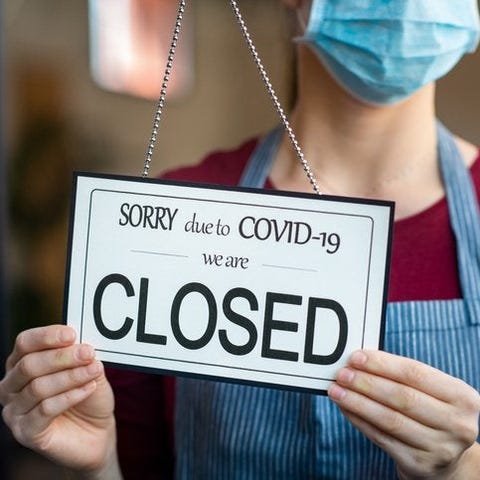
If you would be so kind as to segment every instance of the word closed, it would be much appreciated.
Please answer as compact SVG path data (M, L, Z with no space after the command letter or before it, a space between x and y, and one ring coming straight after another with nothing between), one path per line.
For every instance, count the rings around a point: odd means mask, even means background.
M222 349L230 355L239 356L248 355L254 350L261 334L261 357L285 361L298 362L300 358L299 352L272 348L272 332L279 331L297 333L300 325L292 320L273 318L275 304L284 304L296 306L302 305L304 300L302 296L276 292L266 292L264 301L263 324L259 329L253 320L235 311L232 305L235 299L240 298L247 302L251 312L259 311L259 303L256 295L249 289L242 287L233 288L226 292L222 300L218 302L212 290L202 283L196 282L187 283L178 290L171 303L169 325L174 338L168 338L166 334L154 334L146 331L147 304L149 292L149 279L142 277L137 291L132 283L125 275L114 273L106 276L100 281L95 291L93 303L94 322L101 335L110 340L119 340L127 336L134 327L135 319L125 316L120 327L115 329L108 325L102 315L102 302L106 289L115 284L123 287L125 297L138 297L138 311L136 321L136 342L165 345L170 341L175 341L181 347L188 350L198 350L207 346L217 334ZM302 362L320 365L330 365L336 363L344 352L348 334L348 321L344 308L337 302L331 299L310 297L307 300L307 311L306 324ZM190 294L199 294L206 306L207 315L204 332L197 338L192 339L191 333L185 330L188 321L181 321L182 304ZM325 354L314 353L314 338L321 326L322 313L326 310L333 311L338 321L339 332L336 346L333 351ZM244 329L248 339L242 344L236 344L230 338L228 328L217 328L219 316L221 313L228 322ZM189 319L189 321L199 321L197 317ZM158 319L160 323L166 319Z

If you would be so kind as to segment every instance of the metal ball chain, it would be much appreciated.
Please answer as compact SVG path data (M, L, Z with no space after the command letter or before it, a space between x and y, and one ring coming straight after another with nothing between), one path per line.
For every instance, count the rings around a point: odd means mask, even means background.
M270 97L273 102L277 112L289 137L293 147L312 186L315 193L321 195L322 193L319 188L317 181L308 163L305 158L282 107L280 103L273 87L251 38L238 6L236 0L229 0L245 40Z
M159 126L165 102L167 87L170 77L174 58L186 4L186 0L180 0L171 44L169 52L161 89L160 95L154 120L153 128L148 147L142 175L143 178L147 177L149 172L151 161L158 133Z
M303 168L316 194L321 194L317 181L300 147L268 76L251 38L238 6L236 0L229 0L245 40L270 97L273 103ZM158 133L159 126L165 103L167 88L171 73L176 49L180 32L186 5L186 0L180 0L171 44L168 57L154 120L153 128L148 147L142 175L143 179L148 176L149 170Z

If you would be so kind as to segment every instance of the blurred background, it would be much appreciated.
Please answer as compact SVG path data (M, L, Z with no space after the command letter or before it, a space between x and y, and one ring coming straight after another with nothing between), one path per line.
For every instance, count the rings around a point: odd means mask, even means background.
M17 332L27 328L61 321L71 175L73 170L139 175L142 169L177 6L177 0L3 0L1 4L1 44L0 217L2 273L0 278L1 352L4 356ZM278 121L242 39L227 0L202 0L189 2L152 167L153 172L196 162L212 149L233 147L246 138L267 130ZM276 0L240 0L240 4L253 38L283 104L289 107L294 89L292 82L293 51L290 40L291 22ZM449 128L480 146L480 52L464 58L456 70L438 83L438 114ZM61 470L21 448L2 430L0 450L0 478L25 479L64 478ZM7 458L14 467L6 470Z

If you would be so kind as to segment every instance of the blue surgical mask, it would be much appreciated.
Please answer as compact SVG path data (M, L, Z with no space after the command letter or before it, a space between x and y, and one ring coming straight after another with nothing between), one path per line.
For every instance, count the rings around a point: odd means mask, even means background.
M465 53L474 51L478 45L480 33L480 24L477 0L313 0L308 24L304 34L299 40L310 45L336 80L354 96L365 102L377 104L391 104L406 98L425 85L440 78L451 70Z

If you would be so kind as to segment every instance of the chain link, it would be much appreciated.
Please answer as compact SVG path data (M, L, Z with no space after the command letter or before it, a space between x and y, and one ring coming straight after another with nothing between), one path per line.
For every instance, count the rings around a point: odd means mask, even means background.
M153 128L146 155L143 171L141 176L144 178L148 176L159 127L165 103L167 88L171 73L179 35L181 28L186 5L186 0L180 0L172 40L162 83L160 95L154 119Z
M301 164L315 193L321 195L322 193L319 188L317 181L310 166L305 158L287 118L277 96L249 33L238 6L236 0L229 0L245 40L266 88L291 142Z
M321 194L317 181L301 149L268 76L254 44L251 38L238 6L236 0L229 0L245 40L266 88L291 142L294 149L313 189L316 194ZM159 99L154 119L153 129L148 147L142 175L143 179L148 176L149 170L158 133L159 126L165 103L167 88L170 77L179 36L181 28L186 5L186 0L180 0L171 44L164 75Z

